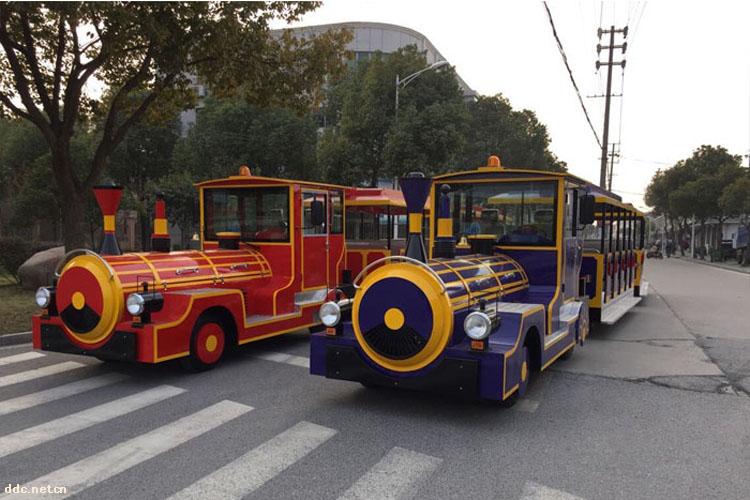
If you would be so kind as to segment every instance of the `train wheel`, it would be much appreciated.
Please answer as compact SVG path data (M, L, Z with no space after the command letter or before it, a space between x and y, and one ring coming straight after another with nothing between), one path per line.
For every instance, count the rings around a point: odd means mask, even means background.
M211 316L204 316L199 319L193 329L191 337L190 355L184 359L183 364L189 369L193 371L204 371L212 368L219 363L225 351L226 341L226 334L221 323Z

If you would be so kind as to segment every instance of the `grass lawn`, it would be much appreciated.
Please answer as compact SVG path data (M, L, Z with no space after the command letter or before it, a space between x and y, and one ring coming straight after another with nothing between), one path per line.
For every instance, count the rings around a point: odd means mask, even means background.
M8 333L24 332L31 330L31 316L39 312L39 310L34 301L34 291L24 290L20 286L1 277L0 278L0 319L0 335Z

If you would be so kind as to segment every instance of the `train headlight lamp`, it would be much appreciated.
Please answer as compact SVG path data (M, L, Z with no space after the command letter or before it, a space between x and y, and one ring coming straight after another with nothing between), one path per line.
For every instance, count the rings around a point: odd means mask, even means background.
M127 297L126 305L128 313L134 316L139 316L144 312L145 308L145 300L142 295L136 293L132 293Z
M466 316L464 323L464 332L473 340L482 340L488 337L491 332L492 322L490 318L486 313L479 311L475 311Z
M327 327L331 327L336 326L339 322L341 318L341 310L338 304L335 302L330 301L325 303L320 307L319 314L322 323Z
M37 305L41 308L45 308L49 307L50 303L51 303L52 295L49 289L45 287L41 287L36 290L35 296L35 301Z

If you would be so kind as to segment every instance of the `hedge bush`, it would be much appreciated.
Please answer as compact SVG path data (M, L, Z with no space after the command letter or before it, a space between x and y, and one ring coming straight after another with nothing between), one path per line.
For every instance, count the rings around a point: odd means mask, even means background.
M17 237L5 237L0 239L0 265L4 270L7 275L18 281L18 269L27 259L33 255L32 246L27 240Z

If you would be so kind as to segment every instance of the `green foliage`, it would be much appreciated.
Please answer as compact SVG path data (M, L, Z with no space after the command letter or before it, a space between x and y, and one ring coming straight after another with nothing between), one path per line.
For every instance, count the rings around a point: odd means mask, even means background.
M361 62L351 70L344 79L332 87L329 93L331 97L322 111L327 125L332 125L336 129L327 131L319 143L318 158L321 167L330 181L375 185L378 179L402 174L406 168L417 169L432 173L442 172L455 163L462 148L466 113L453 68L425 72L399 91L399 115L395 111L395 83L397 74L402 78L422 69L427 65L424 56L413 45L388 55L377 53L367 62Z
M495 96L481 96L468 106L469 117L466 149L463 158L464 165L469 166L484 165L489 154L498 154L503 164L515 168L525 168L558 171L566 171L566 164L549 151L550 140L545 126L539 122L535 114L531 110L514 111L506 98L499 94Z
M219 96L238 94L252 104L284 106L301 113L321 101L321 86L327 77L340 75L344 67L342 56L351 34L335 30L312 38L297 38L289 31L278 37L270 35L269 24L272 20L292 21L320 4L293 2L0 2L0 112L28 120L40 131L51 152L53 176L65 204L61 205L66 247L84 246L84 194L100 179L108 160L134 124L144 119L155 119L194 102L191 75L197 75ZM77 172L72 166L71 140L86 122L96 124L96 141L87 168ZM94 79L104 85L105 92L99 93L100 85L87 85Z
M500 95L493 97L479 97L476 102L466 102L458 86L454 70L450 67L422 73L405 87L400 87L398 116L395 111L395 87L396 75L402 78L427 67L425 57L411 46L391 54L375 54L368 62L360 62L350 70L344 78L329 89L327 102L319 114L319 121L327 127L318 143L318 163L329 181L347 184L375 184L379 179L397 176L412 170L419 170L432 174L484 165L489 155L498 154L507 166L562 171L566 164L558 159L549 150L550 140L545 127L530 110L514 111L508 101Z
M741 216L750 222L750 173L738 178L724 189L720 198L719 203L725 213L737 216Z
M32 254L32 248L27 239L16 237L5 237L0 239L0 268L10 277L17 281L18 275L18 269Z
M320 179L315 156L317 133L315 122L309 114L299 115L288 109L276 108L261 108L237 99L220 100L209 98L201 109L197 122L175 153L175 165L194 173L196 180L233 175L242 164L250 165L254 174L275 177L310 179Z
M167 218L171 224L175 224L182 229L184 240L180 245L184 248L193 231L197 231L199 222L197 209L198 203L196 190L194 186L193 176L187 171L181 171L177 170L151 184L152 190L163 192L165 200L167 213Z
M645 201L659 213L685 218L694 216L700 220L704 220L710 217L724 218L728 215L720 204L719 199L725 187L744 174L740 162L742 157L729 154L725 148L704 145L694 151L691 157L680 161L673 167L664 171L658 171L647 188Z

